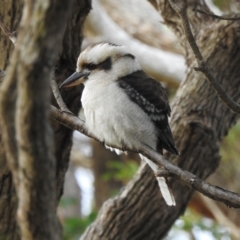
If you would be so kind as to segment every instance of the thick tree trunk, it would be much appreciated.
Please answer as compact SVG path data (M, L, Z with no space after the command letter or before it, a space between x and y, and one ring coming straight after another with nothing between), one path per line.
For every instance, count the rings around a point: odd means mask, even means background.
M188 69L186 79L182 82L173 102L172 107L173 111L171 121L171 125L176 145L182 154L177 158L169 154L164 155L172 162L204 179L214 172L218 165L220 160L219 151L219 143L226 134L230 128L236 121L238 116L225 106L225 104L216 96L215 92L201 73L195 71L196 62L188 46L185 41L180 21L169 5L167 1L159 1L161 9L166 23L172 27L182 41L185 48ZM161 196L154 176L148 166L142 166L134 178L118 196L107 201L103 206L96 220L86 231L81 240L90 239L94 240L105 239L123 240L162 239L166 234L174 222L184 211L192 194L192 190L175 179L171 179L171 188L176 199L177 207L168 207L163 200ZM217 21L198 14L194 15L189 6L189 13L192 26L196 33L196 38L205 59L207 59L209 67L225 90L235 101L239 102L240 98L239 83L240 70L239 65L240 59L240 45L239 26L237 22Z
M19 233L17 227L16 218L17 202L17 198L13 182L12 175L7 165L6 154L3 145L1 135L0 154L0 190L1 188L0 195L0 239L13 240L20 239ZM17 29L19 23L21 18L23 1L4 1L0 0L0 15L3 21L9 29ZM9 63L9 58L11 54L14 47L11 41L5 37L2 31L0 31L0 69L5 70Z
M68 75L74 71L77 57L80 51L81 42L83 37L81 33L84 20L91 7L90 0L84 1L75 1L72 12L70 15L63 40L56 71L57 81L62 82ZM6 154L1 141L0 148L0 212L0 239L11 240L20 239L19 233L16 221L16 211L18 203L11 173L9 170L6 159ZM72 143L72 131L55 122L54 121L55 143L55 156L57 160L56 172L57 174L56 182L57 186L56 193L56 198L59 199L62 193L63 189L64 176L68 166L70 151ZM6 1L0 0L0 13L2 20L9 29L13 30L17 30L21 18L23 2L21 0L15 1ZM0 69L5 70L9 63L9 58L11 54L11 50L14 48L12 43L3 34L0 30ZM80 107L79 96L81 88L78 88L73 91L69 92L65 100L72 112L77 113ZM54 25L58 18L54 18L48 23ZM14 90L9 97L10 98L14 97L15 89ZM6 106L10 111L11 106ZM14 125L13 121L8 123ZM16 152L12 152L9 154L16 154Z
M78 57L81 50L81 46L83 38L82 31L84 21L91 8L91 0L87 0L81 1L75 0L72 8L72 12L70 13L66 28L60 53L59 54L59 59L56 65L56 71L55 71L57 83L61 83L75 71L76 67L76 62ZM57 161L57 180L58 198L60 198L63 191L63 187L64 177L68 167L70 152L72 145L72 135L73 131L60 124L55 121L52 122L55 134L55 154ZM80 86L74 89L66 90L61 93L63 97L65 102L70 110L77 115L81 106L80 99L80 95L83 88ZM55 99L53 100L53 101L56 106Z

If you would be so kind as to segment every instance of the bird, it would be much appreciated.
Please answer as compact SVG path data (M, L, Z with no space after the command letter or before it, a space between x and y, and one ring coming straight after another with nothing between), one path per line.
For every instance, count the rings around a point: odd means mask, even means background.
M61 84L60 88L72 87L84 83L84 89L81 96L81 101L84 113L86 126L90 134L92 134L108 148L112 149L114 145L118 154L122 151L130 150L137 152L143 144L148 146L162 155L164 149L175 155L180 155L175 145L169 123L168 118L171 112L166 91L159 82L145 73L141 68L135 56L124 46L106 42L101 42L90 46L80 53L77 62L76 71ZM162 195L167 205L172 206L176 205L175 199L171 190L168 186L165 178L156 176L157 180ZM147 163L155 174L158 170L158 166L149 159L141 154L139 154L142 160Z

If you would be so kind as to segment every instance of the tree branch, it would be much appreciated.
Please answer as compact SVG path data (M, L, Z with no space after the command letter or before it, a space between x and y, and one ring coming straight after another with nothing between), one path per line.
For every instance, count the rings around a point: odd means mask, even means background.
M4 34L11 40L14 45L15 45L16 41L16 35L17 37L16 31L12 32L10 32L6 26L4 24L0 15L0 27Z
M185 171L175 165L171 163L162 156L149 147L142 145L138 152L147 157L157 164L164 167L168 172L172 174L177 178L190 187L200 192L204 195L215 200L222 202L231 207L240 208L240 195L235 193L207 183L193 174L187 171ZM87 136L99 141L95 135L90 134L84 123L84 121L75 116L69 111L67 107L63 101L56 82L53 73L52 73L50 81L53 93L56 100L59 106L62 111L51 105L51 118L56 121L62 124L71 129L77 130ZM166 171L158 171L160 176L167 175ZM133 151L130 149L125 149L128 151ZM113 148L119 148L112 145ZM196 43L194 39L193 37L194 42Z
M160 10L164 18L164 22L174 30L185 50L186 56L186 61L188 69L186 78L181 84L171 104L172 110L172 115L170 123L176 145L182 154L178 159L173 155L165 153L166 158L177 164L183 169L186 169L202 179L206 178L215 171L219 164L219 144L230 128L236 121L238 116L222 103L221 99L214 93L214 90L208 82L201 79L205 76L196 73L192 66L195 62L195 58L185 39L180 18L174 11L167 0L157 0L160 4ZM117 240L122 238L129 239L138 240L143 238L143 236L149 239L163 239L177 218L182 215L192 194L193 190L189 188L181 182L172 178L169 183L177 203L176 207L172 208L166 207L165 203L162 199L156 182L151 171L147 165L142 166L134 177L116 197L108 200L103 206L95 222L90 225L81 239L112 239ZM190 9L188 10L191 15L191 26L197 35L197 39L200 46L203 46L203 54L207 59L211 60L211 69L224 87L226 86L229 94L236 102L240 102L239 81L240 70L238 67L240 57L238 53L240 48L239 44L235 44L239 40L238 21L231 24L222 21L218 21L200 14L196 14ZM187 0L194 6L195 0ZM203 5L205 1L198 1ZM206 48L206 41L210 42Z
M193 10L196 12L198 12L206 15L210 17L222 20L240 20L240 17L229 17L219 16L211 13L207 13L206 11L199 9L198 10L197 8Z
M142 145L138 152L152 160L155 163L159 165L157 166L162 166L171 173L178 179L182 182L190 187L215 200L222 202L228 206L238 208L240 208L240 195L235 193L207 183L199 178L195 175L187 171L182 170L182 169L168 161L161 155L156 152L151 148L145 145ZM79 131L85 135L95 139L95 140L100 141L94 135L90 134L83 121L77 117L60 111L60 110L53 106L51 106L51 118L55 120L69 128ZM119 148L115 146L111 146L109 147ZM132 151L131 149L125 149L128 151Z
M55 79L55 73L56 72L52 71L50 79L50 83L53 94L58 105L63 112L67 112L68 113L73 114L67 107L63 100L61 95L59 91L58 85Z
M189 22L187 14L187 2L186 0L182 0L181 2L177 3L176 4L174 0L169 0L170 5L179 16L181 18L182 24L184 30L185 36L194 54L199 66L194 70L200 71L203 73L211 85L215 90L220 99L233 111L239 114L240 114L240 105L232 100L226 93L225 91L215 78L208 67L204 59L194 38Z

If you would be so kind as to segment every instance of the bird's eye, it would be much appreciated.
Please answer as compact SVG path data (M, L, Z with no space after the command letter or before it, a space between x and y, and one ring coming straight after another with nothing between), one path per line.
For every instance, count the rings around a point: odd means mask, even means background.
M90 70L93 70L97 68L97 65L92 63L88 63L88 65L87 63L85 67Z
M98 69L101 70L110 70L112 65L111 59L110 57L104 60L105 61L98 63L100 64L88 63L84 63L82 66L82 68L85 68L91 71Z

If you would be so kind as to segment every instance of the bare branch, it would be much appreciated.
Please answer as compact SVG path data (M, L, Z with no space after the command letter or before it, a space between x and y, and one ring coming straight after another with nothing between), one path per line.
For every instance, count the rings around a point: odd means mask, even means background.
M89 137L93 138L97 140L96 137L93 136L89 134L87 129L85 125L83 120L82 120L76 116L67 114L68 113L62 112L57 108L53 106L51 106L51 111L50 116L53 120L57 121L67 127L78 131Z
M205 12L204 10L198 9L194 9L194 11L204 14L210 17L217 18L215 19L228 20L240 20L240 17L225 17L227 16L223 17L225 16L220 16L210 13Z
M54 69L51 74L50 81L51 88L54 96L59 107L60 107L61 111L66 112L72 114L73 114L67 107L63 100L59 91L59 89L57 83L55 79L55 74Z
M154 151L154 150L147 146L142 146L140 150L140 153L151 159L159 164L169 171L169 172L173 174L183 182L183 183L207 196L212 199L220 201L226 204L227 206L239 208L240 206L240 195L235 193L207 183L193 174L187 171L182 170L178 166L174 165L167 160L161 155Z
M177 4L174 0L169 0L169 2L174 10L178 14L181 19L184 32L188 42L191 47L199 66L194 70L200 71L203 73L211 85L215 90L220 99L233 111L239 114L240 114L240 105L232 100L226 93L222 86L218 84L217 80L215 78L208 67L204 59L194 38L189 22L187 15L187 2L184 0Z
M5 35L11 40L14 45L15 45L16 41L16 31L12 32L9 31L7 27L6 27L2 21L1 16L0 18L0 27Z
M235 193L207 183L199 178L195 175L187 171L185 171L170 162L151 148L145 145L142 145L138 152L152 160L153 162L158 164L158 166L162 166L182 182L190 187L215 200L222 202L228 206L238 208L240 208L240 195ZM60 110L53 106L51 106L51 118L55 120L69 128L79 131L87 136L91 137L98 141L100 141L96 137L90 134L83 121L77 117L66 113L61 112ZM126 149L127 151L131 151L130 149ZM110 147L119 148L114 146ZM162 176L162 173L159 174Z

